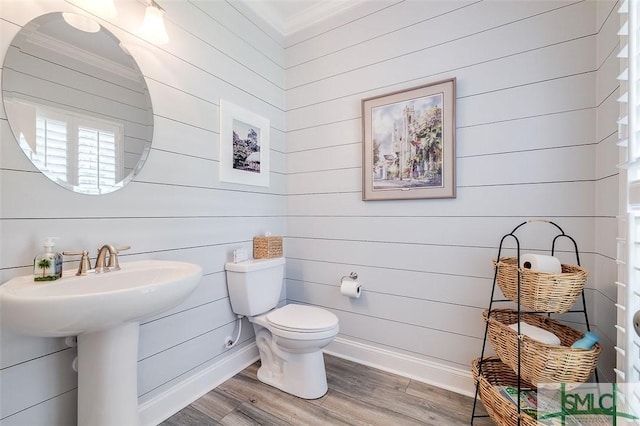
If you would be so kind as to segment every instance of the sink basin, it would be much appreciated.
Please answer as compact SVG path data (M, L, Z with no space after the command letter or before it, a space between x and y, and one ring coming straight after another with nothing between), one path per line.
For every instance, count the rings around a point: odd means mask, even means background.
M68 271L57 282L35 283L32 276L17 277L0 286L0 305L3 324L23 334L46 337L75 336L84 333L107 329L118 324L135 321L154 315L178 305L196 288L202 274L200 266L191 263L172 261L146 260L120 264L121 270L96 274L92 271L86 276L74 276L75 271Z
M146 260L119 264L122 270L99 273L92 271L86 276L76 277L73 271L65 272L62 279L53 282L35 283L31 275L13 279L0 286L0 310L2 325L24 334L47 337L77 336L78 408L78 424L84 426L139 426L137 379L137 363L140 320L172 308L182 302L196 287L202 275L202 267L190 263L171 261Z

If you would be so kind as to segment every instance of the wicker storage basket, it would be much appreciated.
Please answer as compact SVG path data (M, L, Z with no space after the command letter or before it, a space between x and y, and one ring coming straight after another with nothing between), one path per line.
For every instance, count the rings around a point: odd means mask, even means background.
M597 365L598 357L601 351L601 345L597 344L590 350L570 348L573 343L585 335L546 316L521 312L520 320L555 334L560 339L562 346L544 344L525 335L521 340L520 372L522 378L536 386L540 383L559 383L584 382L591 376ZM497 309L491 311L491 317L487 319L488 310L483 310L483 315L488 324L488 337L494 350L503 362L516 372L518 367L518 341L517 332L507 326L518 322L518 314L516 310L502 309Z
M256 259L283 257L283 251L282 236L258 236L253 238L253 257Z
M562 273L558 274L545 273L518 268L516 257L502 257L499 262L493 260L494 265L498 268L497 277L497 284L506 298L518 303L518 273L521 272L520 289L520 304L534 311L557 313L564 313L571 308L582 291L588 275L588 271L578 266L562 264Z
M517 406L500 394L499 389L494 386L518 386L518 379L510 367L501 362L499 358L495 357L486 357L482 363L481 374L479 375L479 369L480 359L473 360L472 369L474 378L478 383L478 395L485 407L489 415L497 425L504 426L518 426L518 415L521 419L520 426L535 426L540 425L534 418L523 412L518 412ZM521 388L533 388L529 383L521 381Z

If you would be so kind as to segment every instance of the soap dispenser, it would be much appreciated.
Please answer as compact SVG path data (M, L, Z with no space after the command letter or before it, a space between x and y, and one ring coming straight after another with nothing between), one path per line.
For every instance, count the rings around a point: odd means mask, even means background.
M54 247L55 245L53 241L55 237L48 237L44 243L44 252L38 255L34 259L34 281L38 282L47 281L52 281L61 278L62 274L62 254L54 251Z

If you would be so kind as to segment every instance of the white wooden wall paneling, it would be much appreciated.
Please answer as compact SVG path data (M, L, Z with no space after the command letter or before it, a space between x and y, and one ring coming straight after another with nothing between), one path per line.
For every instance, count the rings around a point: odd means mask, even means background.
M361 322L366 322L366 318L372 316L379 319L409 324L422 327L447 331L452 333L482 338L484 331L484 323L478 320L483 308L471 307L453 304L449 304L407 297L365 291L358 300L353 300L341 295L338 287L292 281L288 281L287 296L288 300L301 303L309 303L338 310L346 311L362 315ZM393 282L387 283L392 286Z
M617 133L611 133L599 141L596 147L596 178L599 180L606 179L618 174L615 164L617 164L618 158L615 154L617 147ZM599 116L606 115L607 119L613 115L609 111L613 109L605 108L601 108L598 110ZM606 206L599 206L599 208L611 213L611 210L606 208Z
M375 2L359 2L356 7L348 7L332 17L332 19L319 21L294 33L287 35L284 44L287 54L285 59L287 68L292 67L290 56L294 55L289 53L290 49L299 44L303 44L312 41L318 37L359 20L366 19L368 16L403 2L402 0L380 0ZM307 52L310 57L316 57L316 52ZM385 22L386 26L392 22ZM392 28L397 28L394 23ZM344 42L345 38L340 41Z
M460 127L456 128L456 153L458 158L470 156L548 148L586 144L594 142L592 128L584 125L584 122L595 122L595 109L580 109L579 110L556 113L551 115L543 115L484 124L478 126Z
M169 117L174 120L196 127L213 131L219 131L219 105L211 100L200 98L164 84L156 82L155 80L149 80L148 83L152 101L154 114L163 117Z
M287 285L322 285L334 287L335 291L339 291L341 277L353 271L358 274L358 279L366 292L401 296L441 303L453 303L469 307L484 308L488 303L491 290L493 277L473 277L452 273L440 274L413 270L389 269L377 266L349 264L347 259L340 263L301 259L293 257L287 259Z
M569 183L556 183L474 187L457 189L457 202L455 206L448 200L429 200L429 208L443 216L516 216L525 218L536 217L573 216L593 215L595 202L593 192L589 190L593 182L581 182ZM406 203L399 201L392 201L381 203L362 203L361 191L341 193L314 193L308 190L300 193L291 192L287 199L287 215L302 215L307 214L324 215L347 211L355 215L391 215L398 209L406 208ZM552 199L554 203L540 203L539 200ZM505 201L519 199L518 204ZM566 194L571 194L572 198L567 198ZM521 197L524 192L528 197Z
M152 145L152 149L169 151L216 161L219 161L219 134L218 129L204 129L184 123L177 120L156 115L154 118L154 135Z
M198 307L205 304L214 302L228 297L228 293L226 283L226 276L224 270L205 273L200 282L192 294L183 302L179 305L171 309L149 318L145 319L141 324L145 324L178 314L189 309Z
M595 272L592 280L597 291L593 293L592 320L602 338L603 351L599 360L600 371L604 381L615 381L615 376L612 369L616 362L616 354L613 348L616 343L614 330L611 325L616 323L617 310L614 305L617 298L617 288L614 283L617 278L617 246L616 242L618 222L616 218L618 203L618 171L616 167L618 162L617 131L616 123L618 114L618 87L619 61L616 54L619 49L619 39L616 34L619 24L615 2L598 2L596 10L598 33L596 40L596 62L598 66L596 92L597 117L595 133L597 142L595 171L596 175L595 190L596 194L595 241Z
M38 173L5 171L0 171L0 180L24 182L24 187L35 188L42 188L41 192L25 198L24 190L19 185L8 185L2 189L0 209L4 218L14 218L79 217L150 217L185 216L223 216L244 215L257 218L264 216L284 216L283 196L251 191L236 191L214 188L167 185L155 183L132 182L126 188L103 197L94 197L63 191L57 191L57 185ZM37 198L47 209L30 209L28 204ZM81 211L77 206L77 202L85 202Z
M570 19L571 15L580 12L579 10L570 11L567 7L560 13L545 15L538 16L534 19L521 22L512 27L505 26L468 38L456 40L451 43L440 45L430 50L428 56L424 51L394 59L393 50L389 54L391 60L364 67L292 89L287 91L287 106L289 110L315 103L355 94L362 94L375 88L385 88L385 92L390 90L389 86L444 72L455 75L451 70L508 55L591 34L593 23L582 20ZM542 27L551 29L541 35L539 29ZM361 54L366 55L367 51L362 49ZM515 38L519 43L511 43ZM456 55L451 52L462 52ZM437 61L431 60L433 56Z
M309 303L316 303L314 296L333 304L334 297L338 297L337 303L343 310L333 308L341 321L341 334L353 340L377 344L395 350L433 359L444 364L468 369L468 360L477 356L481 339L445 332L446 326L429 317L423 318L409 311L405 318L427 326L406 325L393 320L393 313L407 304L433 307L436 312L453 303L454 296L432 289L445 277L444 283L464 289L477 288L477 294L467 296L456 309L466 313L482 306L492 269L489 261L495 254L495 242L488 237L469 237L465 247L465 239L458 234L462 248L442 246L442 235L427 246L417 245L417 253L410 253L417 244L381 244L342 239L366 238L366 226L379 227L380 218L365 219L365 223L339 239L335 234L348 227L350 218L339 218L337 225L328 227L328 237L304 230L304 226L317 227L328 223L321 219L296 216L340 216L345 214L357 216L392 216L407 209L407 202L363 203L360 199L360 172L356 158L360 144L360 99L366 95L385 92L396 87L406 87L410 83L402 80L412 75L388 72L381 67L367 67L367 76L363 78L357 71L323 82L332 87L324 93L323 84L311 84L309 96L299 98L299 107L288 101L295 100L287 95L287 108L297 108L287 112L287 128L298 130L287 134L288 151L301 151L293 155L276 159L278 166L273 174L281 176L290 167L300 167L296 172L303 172L281 180L276 176L275 194L263 194L260 189L218 183L217 178L217 112L219 98L227 98L272 119L272 134L279 134L275 145L272 141L272 150L284 153L284 97L278 84L277 67L268 62L284 63L284 55L277 42L247 23L246 19L230 3L196 1L188 3L169 2L166 6L173 9L168 27L172 41L169 46L159 49L134 39L128 46L140 64L150 85L151 92L164 100L154 100L165 113L156 115L161 123L156 128L156 136L162 129L162 146L158 145L146 179L134 182L126 188L107 197L88 198L63 191L51 191L53 183L45 184L46 180L36 173L2 170L0 175L1 179L18 178L24 187L39 184L43 187L34 197L42 200L45 210L32 211L24 199L24 192L3 185L1 209L3 217L75 218L81 216L101 218L113 217L106 222L97 218L99 223L123 221L122 235L130 235L150 251L129 255L125 259L152 258L182 259L199 263L206 267L207 305L198 304L198 298L192 298L165 316L159 316L142 326L150 330L148 352L153 354L140 361L141 400L149 399L176 384L182 378L226 355L220 346L224 336L233 334L236 321L226 322L223 314L210 312L205 306L218 303L225 306L222 265L233 248L240 246L250 247L253 230L263 231L265 219L284 231L284 211L296 221L286 234L293 236L285 240L285 253L293 258L288 262L287 271L288 283L297 287ZM573 90L590 90L596 80L592 77L561 78L554 83L528 84L547 78L553 78L596 69L585 57L589 38L563 43L572 38L591 35L592 23L581 27L574 15L589 17L592 12L587 4L566 7L553 13L546 13L503 28L490 31L456 42L447 43L446 48L427 50L431 54L460 49L475 48L478 56L468 55L461 67L482 60L491 60L501 56L554 43L562 43L557 46L519 55L511 61L504 59L499 61L508 69L521 59L558 59L559 52L568 52L572 46L581 59L576 66L563 59L551 74L532 72L522 75L522 80L505 80L504 73L497 74L500 78L485 78L491 70L498 68L492 64L479 64L452 75L462 75L459 94L472 95L479 102L512 103L514 97L531 97L539 92L551 95L558 90L562 96L575 97L571 101L557 100L551 107L551 112L540 103L540 107L521 105L522 112L539 116L530 118L514 117L506 111L497 114L499 123L486 124L487 116L480 122L463 121L463 125L475 124L458 130L459 156L513 151L514 135L518 136L518 146L514 151L570 145L595 144L593 130L583 129L585 123L593 123L595 100L586 96L574 96ZM505 186L495 182L489 187L460 187L457 200L434 200L410 203L420 209L420 214L440 216L482 216L476 220L495 220L492 216L516 216L525 219L531 215L557 217L560 224L578 232L587 242L581 246L592 246L595 242L593 227L587 236L581 232L593 219L596 202L593 192L593 180L597 173L587 171L586 164L590 161L595 162L593 146L584 164L564 173L571 177L590 176L591 182L541 184L536 181L540 175L530 174L531 184L509 185ZM312 60L307 66L315 65L338 56L330 53L345 46L346 40L361 36L360 45L349 51L363 51L366 41L380 34L380 25L367 26L384 15L375 13L369 16L350 21L336 31L330 31L291 47L287 52L288 61L296 58L296 51L310 55L303 61ZM382 311L388 318L376 318L368 314L362 305L355 306L360 312L348 312L348 301L337 293L338 277L353 269L366 276L373 287L370 294L377 312ZM294 182L304 175L314 175L316 179L328 177L330 185L346 193L321 193L309 195L309 185L299 185L299 193L290 191ZM177 228L177 232L167 231L145 245L151 228L136 232L139 222L133 218L158 217L159 223ZM192 117L175 110L169 104L178 97L184 108L199 108L204 103L209 113ZM266 77L255 90L253 84L242 80L252 74L248 61L255 55L257 68ZM574 147L536 152L541 162L561 152L585 153L589 147ZM396 21L388 18L408 12L415 2L405 2L384 10L387 22ZM215 322L208 327L200 323L192 330L187 328L186 335L204 333L176 346L170 346L181 341L181 326L194 322ZM429 277L427 284L414 289L415 283L403 282L404 286L389 293L389 283L401 279L423 279ZM517 14L526 8L552 8L569 4L532 2L526 5L514 7L513 12ZM538 26L534 35L532 24L551 26L569 9L575 10L570 17L541 35ZM164 342L157 342L150 335L165 323L172 331ZM452 24L458 11L439 19L450 24L444 34L449 37L459 29ZM19 157L21 152L9 149L13 157L9 163L22 166L22 170L30 170L30 165ZM583 262L593 268L603 256L585 252ZM344 174L339 170L331 170L331 164L349 167L349 161L358 173ZM463 109L462 115L471 113L475 103L459 101L459 109ZM438 62L443 65L432 72L442 73L447 62L455 64L446 53ZM171 171L181 167L194 172L193 177L187 178ZM320 77L330 73L341 72L342 68L318 68ZM199 14L199 7L211 15L210 29ZM501 9L491 18L504 22L508 13ZM45 408L44 403L20 414L25 416ZM359 55L361 66L374 59L372 55ZM365 92L355 92L358 77L362 79ZM329 43L331 39L342 32L349 35L340 37L340 43ZM251 339L253 332L248 326L241 340ZM338 162L328 163L329 155L345 157ZM496 86L482 86L482 80L499 81ZM225 232L230 223L237 223L237 232ZM501 90L515 84L526 84L522 89ZM528 196L516 205L504 201L511 199L521 200L524 192ZM486 13L493 5L473 5ZM260 46L259 50L270 51L264 55L256 54L252 46ZM235 49L245 44L237 41L235 36L246 42L246 47L235 53ZM383 58L394 56L388 49L381 52ZM3 250L13 243L2 237ZM424 81L426 72L422 71L414 79ZM386 298L394 301L388 311L384 303ZM193 21L198 23L186 33L187 23ZM378 37L384 43L393 40L393 36ZM261 223L262 227L245 227L253 221ZM390 62L404 68L403 60L398 59ZM334 181L342 178L348 181L343 187ZM536 133L549 136L541 140L535 141ZM310 157L305 150L314 150L319 156ZM562 173L544 174L558 180ZM122 26L128 32L133 26L126 21ZM487 90L499 90L498 94L480 94ZM444 329L436 330L427 327L436 323ZM28 22L30 12L14 12L19 16L26 15ZM49 413L61 405L56 404L42 413ZM214 39L210 45L200 41L210 37ZM465 169L470 169L476 162L470 159ZM541 205L540 200L550 200L558 202ZM411 269L415 263L427 272ZM219 216L241 215L237 220ZM517 158L524 154L512 153L505 156ZM417 22L421 16L411 14L413 22ZM332 145L345 145L334 148L315 150ZM432 258L426 268L422 264L426 258ZM392 248L392 255L386 256L385 248ZM134 5L136 12L141 14L142 6ZM191 229L184 236L180 232L182 228ZM221 233L227 235L221 242L217 235ZM488 24L480 22L480 28L488 29ZM453 274L461 264L461 275ZM598 291L590 300L601 298ZM501 229L497 238L510 229ZM202 235L194 229L206 228ZM283 197L287 187L289 185L289 196ZM479 247L468 247L477 242L481 243ZM163 170L164 165L171 166L168 172ZM11 274L13 271L3 270L1 274ZM62 403L65 396L54 398ZM167 66L157 66L159 59ZM313 173L327 167L327 172ZM326 185L318 185L318 189L326 189ZM40 243L34 239L34 249ZM315 78L313 74L308 74L307 79ZM196 218L201 215L217 217ZM378 274L388 280L377 279ZM7 129L2 129L3 140ZM11 25L2 25L2 31ZM556 161L567 157L557 156ZM264 80L276 81L275 85ZM530 125L530 132L523 131ZM514 222L519 223L519 219L511 218ZM349 271L341 272L342 266ZM425 13L434 13L424 8ZM410 55L405 59L416 59ZM176 215L186 217L174 219Z
M235 318L230 306L228 298L223 298L212 302L204 304L182 312L178 315L172 315L146 322L141 325L141 336L138 356L140 360L150 357L168 348L179 345L210 331L214 325L233 323ZM222 339L216 347L223 348L224 344Z
M401 353L404 351L416 355L426 356L445 366L452 365L458 368L468 368L469 360L478 356L482 343L481 339L450 333L446 331L430 329L409 324L385 320L371 316L367 316L365 322L360 315L335 309L327 308L339 317L340 325L340 335L353 340L381 346L390 350ZM455 322L455 317L450 319ZM488 350L488 354L492 352Z
M579 75L512 88L464 98L457 98L456 124L461 127L482 124L509 119L513 119L578 109L594 107L594 100L591 91L595 84L595 77L593 73ZM492 104L492 108L485 107Z
M3 328L0 331L0 370L10 366L18 364L27 360L34 359L45 354L49 354L54 353L68 349L64 342L64 339L56 339L52 338L44 339L36 337L31 337ZM19 275L23 275L29 273L29 271L25 271ZM7 389L2 384L0 390Z
M425 25L434 27L439 21L456 22L452 27L445 27L441 32L444 37L450 34L459 36L467 33L468 29L488 27L489 23L500 19L504 15L515 13L519 9L527 15L525 9L529 7L529 14L539 13L560 6L561 2L546 2L547 5L527 5L523 2L511 12L499 9L500 2L485 2L485 4L474 4L481 2L461 1L457 2L430 2L427 7L419 2L398 2L390 7L385 7L374 13L364 13L358 19L354 19L330 30L304 40L298 40L292 37L296 44L287 48L287 69L291 68L299 64L308 62L319 56L326 56L338 50L365 43L369 40L384 34L392 34L416 26ZM455 20L457 16L464 16L469 14L483 17L482 21L471 19L462 26ZM411 41L415 43L425 43L422 33L419 38ZM439 35L433 34L426 42ZM489 13L491 9L495 11L493 15ZM403 39L403 45L408 43Z
M182 31L180 35L168 45L172 53L200 69L209 70L224 82L240 91L256 97L275 107L282 108L284 104L284 96L283 91L272 83L257 79L253 71L238 63L233 61L200 39L186 32ZM213 33L209 36L214 38Z
M420 246L408 248L417 253L414 264L406 265L410 262L395 261L395 255L402 256L406 250L406 244L386 244L382 248L378 243L313 240L314 246L331 244L340 255L334 256L329 253L315 251L307 247L308 241L286 241L291 248L287 256L307 267L310 262L318 262L324 267L335 265L350 265L351 270L363 269L387 268L401 275L405 274L422 280L408 285L404 291L402 286L399 290L406 293L397 293L393 286L396 280L389 276L385 281L373 280L376 291L387 294L411 295L410 291L424 279L419 277L429 277L428 284L423 284L437 286L441 276L445 276L457 286L469 286L474 278L481 280L477 289L491 288L494 273L492 262L497 252L497 248L483 249L464 247L457 247L456 253L479 252L486 253L473 259L474 265L469 265L461 255L452 260L445 257L454 250L444 246L429 247ZM581 265L589 271L595 271L596 259L592 252L582 252L580 256ZM562 262L572 264L576 263L573 251L556 253ZM473 306L477 306L478 301L488 304L489 292L475 295L468 295L474 302ZM369 254L373 251L393 252L384 262L379 260L380 256ZM452 303L461 303L455 293L446 297L439 295L440 299ZM301 279L305 282L316 282L320 281L305 270ZM596 276L591 275L587 281L586 288L594 289ZM502 256L515 256L515 250L502 252ZM431 294L429 290L420 288L417 294ZM442 256L433 255L433 251L446 253ZM358 251L353 255L344 254L349 250ZM446 264L443 266L431 264L438 261ZM333 283L339 283L340 276L336 276Z
M50 354L49 356L34 359L0 371L0 378L2 385L2 399L0 403L0 418L14 414L40 402L72 390L77 387L77 377L72 368L72 363L76 355L75 347Z
M573 164L584 172L582 174L572 172L564 169L565 163L557 156L547 155L550 163L561 166L554 170L559 175L553 176L544 175L548 171L543 167L543 163L533 163L538 165L528 169L529 173L522 177L514 173L522 170L517 168L517 164L523 164L513 160L521 160L526 164L525 155L508 155L514 158L498 158L505 161L496 161L492 158L498 167L506 165L511 174L502 174L499 169L492 170L490 165L486 165L488 158L475 158L464 162L459 160L458 164L469 165L466 169L460 167L457 172L457 185L458 189L466 187L477 187L534 183L539 184L543 183L593 181L593 170L587 171L584 164ZM360 168L343 169L296 174L289 180L288 189L290 194L352 192L358 192L361 188L361 178L362 172ZM490 170L497 176L484 176L488 180L483 180L480 176L474 179L473 170ZM572 152L585 152L593 160L593 148L587 148ZM566 149L567 154L572 150ZM564 158L570 158L569 154ZM523 198L522 192L519 198ZM574 196L578 194L570 194Z
M317 239L310 240L294 238L287 238L287 255L295 258L331 262L346 262L354 264L384 267L396 269L421 271L435 273L453 273L468 276L491 277L493 267L490 260L496 257L497 250L493 247L476 247L429 245L404 243ZM593 270L593 256L589 252L581 254L581 262L586 269Z
M503 183L515 183L513 179L523 182L536 181L554 181L591 179L593 174L594 146L582 144L575 146L562 146L555 148L538 148L534 151L528 150L514 151L492 155L457 157L457 184L462 186ZM296 182L300 179L313 179L319 172L328 175L348 169L355 169L361 170L362 160L362 144L346 144L314 150L298 151L287 156L288 175L293 175ZM522 161L532 164L544 164L548 166L527 170L522 167ZM457 139L456 147L465 142ZM328 182L323 181L317 184L321 185ZM514 174L514 169L520 173ZM302 182L298 186L305 186Z
M502 237L528 218L494 217L448 217L431 214L426 209L411 209L393 216L351 216L346 212L328 216L287 216L287 238L294 238L350 240L377 242L398 242L450 246L487 247L497 249ZM550 219L561 226L565 233L576 239L580 252L594 252L593 244L595 232L593 219L586 217L562 217ZM560 233L553 225L533 223L522 227L516 233L521 245L521 249L541 251L549 251L554 237ZM558 251L572 253L573 248L565 242L558 241L555 246ZM504 247L513 247L513 241L505 240Z
M226 350L222 344L226 336L233 335L237 323L233 322L215 327L210 331L185 342L178 346L171 347L150 357L146 358L138 363L138 390L141 402L153 397L162 391L164 387L171 386L169 382L174 381L174 385L182 375L184 380L191 373L212 364L222 356L242 348L242 344L230 350ZM249 327L244 327L239 341L243 343L253 335L253 329Z
M239 89L220 78L216 64L212 63L207 69L197 66L180 57L166 52L157 48L150 48L144 43L136 39L127 41L127 48L136 60L150 85L150 80L168 86L202 100L219 106L219 99L227 99L252 111L270 119L272 128L284 130L284 120L282 107L271 105L253 94ZM218 119L217 114L212 116L212 130L218 130Z
M390 24L383 24L376 28L381 34L372 35L370 39L356 44L352 47L342 48L334 52L314 58L299 66L288 68L288 91L296 91L300 86L326 79L328 70L331 76L346 74L362 69L375 69L380 65L384 69L388 69L383 63L399 65L413 63L401 76L410 76L412 71L424 71L428 73L435 69L445 70L486 53L497 52L487 45L483 48L489 52L476 52L468 51L456 59L452 52L459 51L459 44L483 42L495 32L497 40L501 34L526 31L528 23L540 24L547 20L559 19L568 12L560 11L538 15L543 11L557 6L550 2L520 2L507 10L498 2L484 2L475 4L415 25L406 25L397 31L387 32ZM362 28L363 22L358 22L348 27L352 31L339 46L349 42L363 33ZM396 12L403 7L429 10L424 4L409 2L392 9ZM502 47L511 43L497 42L502 55L506 54ZM545 42L546 38L537 36L531 43ZM550 31L549 38L564 33L560 31ZM439 54L445 47L449 53L443 55ZM401 81L412 77L400 77L397 81ZM476 19L480 15L487 19ZM541 47L540 43L532 46ZM435 62L432 58L438 58Z
M199 158L173 154L165 151L152 150L143 168L134 180L142 182L152 182L179 185L190 185L208 188L234 188L240 190L248 186L238 184L219 182L219 162ZM285 189L285 175L277 172L279 168L284 171L284 156L276 153L272 163L274 168L270 173L270 187L251 187L251 191L270 193L283 193ZM189 170L188 174L184 174L184 170ZM280 168L278 163L283 164Z
M458 98L456 114L456 125L458 129L468 126L484 125L507 120L526 119L541 115L570 112L575 109L594 107L594 99L589 94L595 83L593 77L589 75L581 75L547 82L534 83L525 87L517 87L466 98ZM363 93L359 95L349 95L320 103L312 104L304 108L287 111L288 129L294 130L331 123L358 119L361 115L361 99L370 93ZM495 102L496 111L482 111L482 101L486 104ZM504 103L508 104L514 100L518 102L516 111L510 111ZM588 93L579 92L576 100L570 90L582 90ZM543 93L550 95L547 104L541 99ZM530 96L534 97L531 106L527 106L526 99ZM480 118L476 118L473 113L478 111L483 113ZM567 99L557 99L562 95L572 95ZM580 103L585 98L590 98L588 104ZM546 111L543 105L552 105L551 109ZM395 87L388 90L397 90L402 87Z
M282 58L270 57L267 52L258 49L250 43L243 40L241 36L249 29L246 22L242 23L243 31L238 31L238 28L228 27L228 21L223 21L224 17L220 15L220 10L225 3L221 3L215 13L207 14L201 13L208 8L203 2L174 2L168 1L166 5L166 19L178 22L188 22L188 26L181 26L181 30L189 33L211 47L214 52L210 59L220 63L223 59L242 65L245 70L253 74L248 76L237 76L248 80L257 79L256 84L268 83L266 87L273 85L284 91L284 75L282 67ZM270 50L276 55L281 54L283 49L276 47ZM226 11L230 12L227 4ZM253 38L264 38L259 36ZM191 44L188 40L184 42ZM244 47L240 50L238 46ZM227 74L233 75L233 72Z
M596 103L600 108L603 103L610 102L608 98L614 98L614 102L618 97L618 91L619 83L617 79L620 65L617 53L619 47L617 44L612 46L609 54L604 62L599 67L597 71L598 74L596 90ZM611 129L616 122L616 120L609 122L609 120L598 120L598 128L603 127ZM615 79L610 78L615 75Z
M34 235L42 235L44 239L52 233L56 236L61 236L56 245L59 250L69 250L86 249L90 251L90 256L94 259L100 246L106 243L117 245L131 245L131 249L122 253L122 256L148 252L227 243L246 240L251 236L271 230L274 235L283 233L284 229L282 217L262 218L258 221L241 215L240 217L156 218L60 218L35 219L31 220L11 219L4 220L3 232L8 240L15 241L11 250L3 250L0 259L3 265L29 265L33 257L33 247L41 245L43 241L31 241L20 237L30 232ZM67 258L74 263L76 258Z
M204 44L182 30L188 26L190 5L169 5L187 11L166 20L172 43L159 49L134 36L145 8L137 2L120 2L117 24L100 21L121 39L137 60L146 78L154 104L156 127L154 144L145 179L132 182L127 188L104 197L83 196L63 190L36 172L14 143L2 143L2 198L0 208L3 219L2 255L0 273L2 280L28 272L33 253L40 250L40 233L61 232L69 245L90 246L108 241L129 241L135 249L122 254L122 261L150 258L190 261L204 266L205 275L197 292L175 309L152 318L142 326L141 345L145 358L140 363L141 399L156 396L228 354L223 345L224 336L232 334L237 322L229 310L223 266L234 248L244 247L251 251L251 236L265 232L284 233L284 197L266 193L264 189L219 183L217 174L219 99L224 97L268 117L272 125L273 176L271 191L284 193L285 150L282 88L267 82L271 75L248 82L256 73L279 73L272 60L279 55L259 56L251 45L257 38L254 31L240 31L244 41L234 41L233 28L225 30L224 39L214 35L221 30L213 25L207 33L201 19L198 36L213 39L212 45ZM65 349L61 339L41 339L10 335L2 331L2 383L3 399L8 390L27 389L31 396L27 398L17 397L15 403L26 410L2 420L3 424L73 424L75 420L75 372L65 372L56 365L57 354L75 354L75 349ZM7 44L22 25L38 14L56 10L72 11L77 9L68 3L36 1L31 8L21 8L14 4L3 7L2 35ZM47 390L42 381L52 386L59 383L71 383L71 391ZM5 120L0 123L3 141L14 141ZM32 374L38 362L44 364L49 375ZM254 333L248 326L240 339L247 345ZM161 327L170 330L162 340L153 338ZM20 377L20 388L16 388L12 377ZM222 8L233 14L233 9L222 4ZM31 392L34 387L44 388L42 392ZM75 260L64 266L75 268ZM251 57L255 60L249 64L242 62ZM3 407L2 418L8 414ZM25 194L25 188L34 188Z
M457 158L457 186L472 186L540 182L594 180L594 145L582 145L572 147L522 152L515 152L489 156ZM334 185L338 185L336 191L355 190L361 189L361 181L357 178L361 174L362 152L359 146L347 145L342 147L297 153L290 161L294 169L307 169L303 171L292 172L289 188L295 193L304 188L320 191L333 191Z
M339 146L347 144L361 144L362 140L362 122L360 116L354 118L337 121L332 123L320 124L304 128L288 129L287 134L287 149L288 157L307 150L320 150ZM289 161L288 167L294 167L296 166L293 161ZM298 171L294 168L293 172Z
M592 129L583 122L595 122L595 110L590 109L579 110L509 121L460 128L456 128L456 153L458 158L478 155L508 152L519 150L537 149L584 144L594 140ZM289 171L293 173L301 171L310 165L298 160L299 156L306 156L305 151L321 152L321 150L334 148L344 150L349 150L343 145L357 145L361 151L361 136L362 124L360 116L352 119L289 131L287 133L288 146L287 165ZM342 161L338 157L334 161ZM518 134L517 139L512 135Z
M15 426L36 425L46 423L51 426L64 426L77 424L77 389L73 389L60 395L55 398L41 402L41 403L26 410L17 413L7 418L2 419L2 426Z
M254 52L281 66L285 63L285 56L282 44L270 37L265 35L264 30L254 25L250 25L246 16L239 12L235 5L225 2L214 2L207 0L193 0L189 2L200 10L207 14L214 22L210 25L219 25L225 28L236 37L244 41L251 49ZM228 53L232 53L236 58L238 54L234 50L238 48L235 42L230 42L228 46ZM255 61L253 54L246 57L251 62ZM220 43L216 42L216 45L220 44L224 45L224 37Z
M401 42L395 46L398 54L439 42L441 37L448 37L452 29L448 28L444 33L436 31L432 34L430 30L437 26L439 21L447 20L446 16L460 14L462 9L472 2L434 2L429 6L415 2L400 2L392 6L359 17L318 35L302 40L287 48L286 69L290 71L302 71L292 73L293 77L288 82L288 88L296 87L304 83L305 79L301 74L308 74L308 82L318 78L318 71L312 66L314 62L332 61L333 58L340 58L342 63L334 70L340 72L353 68L356 63L363 60L350 57L349 52L364 46L371 46L377 40L402 38ZM412 39L408 34L414 34L415 29L422 30L422 33ZM379 53L371 52L369 57L375 58ZM387 44L379 47L386 48ZM423 37L428 33L430 37ZM407 38L401 37L407 34Z

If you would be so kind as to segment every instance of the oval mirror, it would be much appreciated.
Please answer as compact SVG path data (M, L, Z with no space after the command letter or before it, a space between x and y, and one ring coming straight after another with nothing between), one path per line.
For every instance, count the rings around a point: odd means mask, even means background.
M91 19L80 15L64 13L50 13L32 20L20 30L10 45L5 58L2 76L2 94L8 122L19 145L34 165L53 181L72 191L87 194L105 194L121 188L132 179L141 168L149 153L153 131L153 115L151 101L145 80L133 57L122 47L119 40L110 32Z

